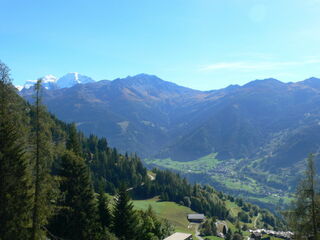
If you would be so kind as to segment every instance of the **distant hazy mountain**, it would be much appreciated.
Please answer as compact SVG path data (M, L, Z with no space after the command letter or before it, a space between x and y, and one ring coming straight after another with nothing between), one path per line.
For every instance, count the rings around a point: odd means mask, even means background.
M312 78L296 83L283 83L275 79L256 80L242 86L233 85L223 89L210 91L199 91L179 86L173 83L164 81L155 76L143 74L111 81L103 81L95 82L90 78L80 75L68 74L56 81L60 88L49 88L44 93L44 101L48 108L61 119L70 122L76 122L79 128L87 134L93 133L102 136L107 136L111 145L115 146L123 151L136 152L143 157L169 158L179 161L189 161L213 153L218 153L217 158L222 159L264 159L259 166L265 169L278 168L296 165L311 152L318 152L320 148L320 79ZM23 95L29 99L30 93L22 91ZM88 82L90 84L75 84ZM61 88L74 85L69 88Z
M47 89L50 90L62 88L68 88L73 86L77 84L80 84L91 83L95 81L91 78L84 75L79 74L75 72L76 73L69 73L58 79L58 78L52 75L47 75L43 77L42 78L42 86ZM18 90L26 89L29 89L38 81L36 80L27 80L23 87Z
M297 83L290 83L286 84L274 79L257 80L227 92L223 90L209 94L206 101L202 103L189 129L173 144L162 150L158 156L171 158L182 161L195 159L217 151L219 159L238 159L242 158L255 159L267 157L263 165L267 168L291 166L304 158L311 152L317 153L320 148L320 94L319 79L313 78Z

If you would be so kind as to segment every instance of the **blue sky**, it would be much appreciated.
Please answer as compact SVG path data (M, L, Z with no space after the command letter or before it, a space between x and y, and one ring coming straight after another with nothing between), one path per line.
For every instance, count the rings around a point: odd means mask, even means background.
M93 0L89 1L57 0L26 1L18 0L0 0L1 11L0 18L0 59L10 67L16 85L22 84L27 80L34 79L49 74L59 77L69 72L77 72L90 76L96 80L109 79L142 73L154 74L165 80L193 88L204 90L221 88L233 84L242 84L255 79L273 77L285 82L302 80L312 76L320 77L320 0L158 0Z

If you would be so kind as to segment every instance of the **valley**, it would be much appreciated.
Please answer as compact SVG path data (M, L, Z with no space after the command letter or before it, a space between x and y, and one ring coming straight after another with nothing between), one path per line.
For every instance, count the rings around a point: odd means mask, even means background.
M286 176L280 176L275 174L258 171L251 166L253 165L247 165L245 160L225 160L223 161L216 159L217 154L215 153L193 161L183 162L175 161L171 159L144 159L145 164L150 168L157 167L173 170L180 173L191 181L214 186L218 190L237 196L238 196L264 207L275 210L279 210L288 206L293 198L293 193L283 188L277 188L275 183L283 181Z

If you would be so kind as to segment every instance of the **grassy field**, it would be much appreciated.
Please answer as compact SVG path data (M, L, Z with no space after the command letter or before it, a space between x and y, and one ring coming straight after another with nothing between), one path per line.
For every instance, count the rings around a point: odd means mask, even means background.
M174 161L169 158L163 159L145 159L144 161L148 164L153 164L175 170L192 173L204 173L209 171L213 169L219 161L216 158L217 153L213 153L193 161L184 162Z
M236 178L228 177L224 177L222 182L221 177L222 176L212 176L212 180L213 178L215 181L223 183L224 186L231 190L236 190L240 189L253 194L259 192L260 190L259 186L254 179L247 177L244 179L240 180Z
M192 213L196 213L190 209L184 206L179 205L173 202L159 201L159 199L157 198L151 198L153 199L141 200L137 200L133 201L134 207L137 209L145 210L148 209L149 205L150 205L157 215L157 216L167 220L173 225L174 225L176 231L184 232L194 234L194 233L193 229L188 229L188 225L189 223L187 219L187 214Z
M232 202L228 200L227 202L226 200L226 207L230 210L230 214L234 217L237 217L239 212L241 211L240 207L234 202Z
M194 228L188 228L189 223L187 219L187 214L192 213L196 213L190 209L184 206L179 205L173 202L159 201L159 197L155 197L155 198L143 200L134 200L133 202L135 209L139 209L144 210L148 209L149 205L150 205L158 217L166 219L174 226L176 231L194 234L195 232ZM226 201L226 207L229 209L232 216L236 217L241 210L239 206L234 203L235 202ZM228 221L226 221L229 228L234 232L237 230L234 224ZM216 240L220 240L220 238L213 236L205 237ZM252 228L253 223L247 223L246 225L250 228ZM243 232L243 236L249 236L249 232ZM256 217L252 217L252 222L253 222ZM240 222L241 227L244 223Z
M265 239L269 237L270 239L271 240L281 240L281 238L279 238L267 235L263 235L262 238L263 239Z
M231 215L232 216L237 218L239 212L242 211L240 207L234 202L232 202L228 200L227 202L226 200L226 206L229 210ZM256 216L250 217L251 221L251 223L246 223L240 222L240 224L241 226L245 224L251 229L253 229L255 228L254 224L255 220L258 220L260 216L258 213L258 216ZM231 222L227 221L228 227L231 228L232 231L236 231L236 229L234 225ZM247 234L244 233L246 232L242 232L246 235L249 235L249 233Z
M207 237L203 237L211 240L222 240L224 239L216 236L205 236Z

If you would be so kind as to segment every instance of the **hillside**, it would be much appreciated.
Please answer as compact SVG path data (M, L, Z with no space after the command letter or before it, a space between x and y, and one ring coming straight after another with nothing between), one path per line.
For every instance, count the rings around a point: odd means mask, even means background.
M155 212L160 218L167 219L174 227L176 231L190 233L194 234L194 229L189 229L188 226L189 224L187 218L187 214L194 213L196 213L186 206L181 206L173 202L164 201L164 202L160 201L159 198L151 198L153 199L141 200L137 200L133 201L134 205L136 209L147 210L150 205Z
M147 210L151 206L155 212L158 217L168 220L173 227L174 225L175 231L189 233L195 235L198 224L191 224L187 219L187 215L191 213L196 213L187 207L179 205L173 202L167 201L162 201L157 197L149 199L141 200L134 200L133 202L136 209ZM245 230L241 230L242 234L246 237L250 235L249 229L259 229L267 227L263 221L263 215L260 213L251 216L248 213L248 221L244 221L238 218L239 213L247 214L248 212L244 211L238 204L240 202L231 201L226 199L226 205L230 213L232 218L237 219L232 222L228 220L225 222L230 229L234 232L238 231L238 228L242 229L246 225Z
M44 103L47 105L48 109L61 119L68 122L76 122L78 127L87 134L93 133L99 136L108 136L110 144L116 147L122 151L135 152L142 156L149 156L153 155L172 138L176 125L171 118L177 118L177 107L185 104L189 101L185 97L190 98L194 97L194 94L199 92L170 83L153 76L142 74L134 77L129 77L125 79L116 79L113 81L103 81L95 83L85 84L79 84L71 88L58 89L49 91L44 91ZM22 90L22 95L27 99L31 101L32 92Z

